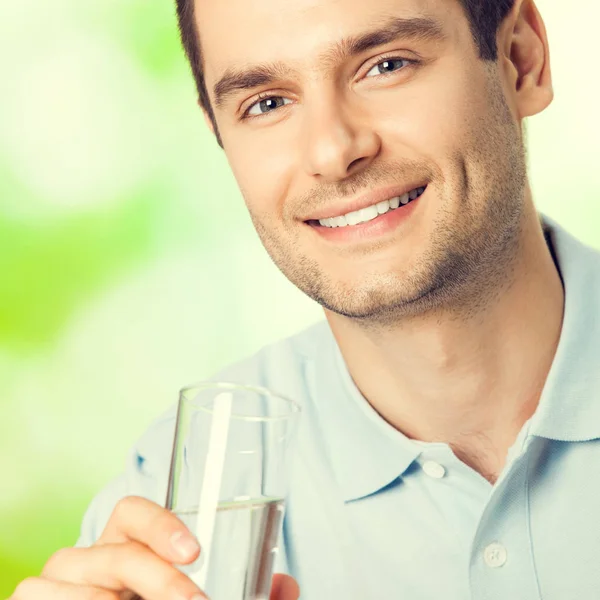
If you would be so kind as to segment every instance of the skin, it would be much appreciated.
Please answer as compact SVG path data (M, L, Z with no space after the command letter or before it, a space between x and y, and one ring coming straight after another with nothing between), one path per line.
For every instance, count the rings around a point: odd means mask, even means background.
M46 564L40 577L31 577L20 583L9 600L141 600L199 600L207 598L194 583L174 566L189 564L198 558L201 550L197 542L181 521L170 511L144 498L131 496L121 500L115 508L102 534L96 543L89 548L65 548L54 554ZM290 577L279 574L274 576L270 600L297 600L299 596L298 584Z
M542 19L532 0L519 0L497 34L499 58L495 63L481 61L465 15L458 0L289 0L283 3L197 0L196 20L203 51L206 82L216 120L203 113L212 132L216 123L227 157L260 238L277 266L298 288L321 304L352 376L363 395L386 421L413 439L448 443L458 457L489 481L495 482L505 463L506 454L525 421L534 413L559 340L565 297L561 279L545 241L528 182L523 137L523 119L543 111L553 99L547 37ZM317 211L394 183L426 181L428 192L409 220L385 235L343 244L323 239L304 221ZM442 41L397 40L353 58L324 60L321 55L343 36L359 33L384 14L435 18L445 35ZM213 87L228 68L277 59L296 68L294 75L238 94L217 107ZM385 76L374 66L391 55L422 60L416 68L401 63ZM257 105L259 92L279 100ZM244 110L261 117L242 120Z
M413 439L447 442L463 461L493 483L504 466L506 453L523 424L534 413L556 349L562 324L564 294L561 280L543 236L526 175L521 121L547 108L553 97L546 34L541 18L532 0L519 0L498 33L499 60L494 64L481 62L458 0L288 0L276 4L267 0L197 0L196 16L205 59L206 83L214 102L213 85L230 66L276 59L296 65L298 73L268 86L246 91L215 110L215 124L205 112L209 128L217 124L225 151L259 235L275 263L294 284L322 305L354 381L370 404L392 425ZM11 600L131 600L134 592L147 600L187 598L200 591L172 565L190 563L199 555L197 546L182 557L171 544L173 533L189 534L173 514L142 498L126 498L119 503L99 541L91 548L61 550L50 559L41 576L23 581ZM388 234L340 245L323 239L304 222L314 212L387 185L415 180L427 182L428 190L409 220ZM360 32L384 14L435 18L445 35L443 41L396 41L353 58L323 60L320 55L342 37ZM273 113L253 121L239 119L242 111L255 105L258 91L280 98ZM298 600L299 588L291 577L275 575L271 600ZM384 77L374 66L391 55L421 60L415 68L401 62L397 71Z

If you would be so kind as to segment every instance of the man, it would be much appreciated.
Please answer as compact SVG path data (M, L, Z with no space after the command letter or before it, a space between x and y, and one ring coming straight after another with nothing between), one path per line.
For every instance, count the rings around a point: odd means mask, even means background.
M204 116L228 158L258 233L275 263L290 280L325 309L326 321L220 373L218 379L261 384L300 400L303 412L278 565L272 597L287 600L313 600L350 598L564 600L600 597L600 531L595 519L600 480L600 323L595 308L600 298L600 254L580 244L554 222L537 214L527 179L522 123L553 101L548 44L542 19L532 0L289 0L280 4L263 0L178 0L182 36L198 86ZM26 580L12 599L130 598L134 592L146 599L189 598L200 591L172 566L196 558L199 551L177 520L162 509L175 417L170 409L135 446L126 472L95 498L86 515L78 545L52 556L40 577Z

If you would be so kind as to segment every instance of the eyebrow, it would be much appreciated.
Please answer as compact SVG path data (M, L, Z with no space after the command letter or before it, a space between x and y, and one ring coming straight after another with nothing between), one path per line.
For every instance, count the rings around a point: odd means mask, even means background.
M334 47L325 51L319 58L328 66L337 61L341 61L360 54L366 51L401 39L415 41L442 41L446 39L442 26L437 20L428 17L410 18L390 17L375 29L356 35L347 37L337 42ZM216 108L222 108L230 98L243 90L247 90L272 83L290 76L298 76L298 72L285 63L279 62L259 64L243 68L229 68L213 87Z

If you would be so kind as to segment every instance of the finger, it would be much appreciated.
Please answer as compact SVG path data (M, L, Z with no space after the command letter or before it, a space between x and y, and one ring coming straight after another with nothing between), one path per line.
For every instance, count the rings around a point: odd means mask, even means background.
M128 542L115 544L106 544L85 548L70 548L64 549L49 561L44 569L43 576L55 580L67 581L74 584L94 586L117 592L133 591L146 600L183 600L197 597L205 598L200 589L184 574L152 552L149 548L137 542Z
M17 587L9 600L37 600L41 599L46 600L119 600L119 596L117 592L86 586L82 586L70 583L53 581L39 577L24 579Z
M162 558L172 563L185 564L192 562L198 557L200 550L198 542L182 521L175 516L172 512L159 505L144 498L134 496L130 496L121 500L116 506L102 534L97 542L98 545L120 543L133 540L146 545Z
M270 600L298 600L300 596L300 590L298 584L295 579L288 575L280 574L275 574L273 577L272 589L270 597Z

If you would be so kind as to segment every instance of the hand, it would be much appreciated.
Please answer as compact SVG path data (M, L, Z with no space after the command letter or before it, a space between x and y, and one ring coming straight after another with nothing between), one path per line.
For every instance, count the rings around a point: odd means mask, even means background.
M200 552L199 544L180 520L168 510L146 499L130 496L118 503L98 541L91 548L67 548L60 550L51 557L45 566L40 577L29 578L20 583L9 600L133 600L137 595L147 600L198 600L207 598L190 579L172 565L188 564L196 560ZM289 576L275 575L271 600L299 600L299 591L296 582Z

